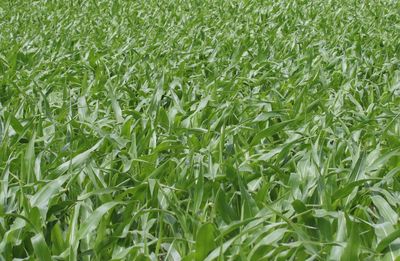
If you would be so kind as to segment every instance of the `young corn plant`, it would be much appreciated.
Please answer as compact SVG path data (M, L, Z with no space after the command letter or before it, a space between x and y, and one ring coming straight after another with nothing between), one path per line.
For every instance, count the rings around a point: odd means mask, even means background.
M399 260L400 254L400 3L396 1L337 0L287 1L257 0L205 1L191 0L86 1L2 0L0 4L0 260L166 260L170 261L231 260Z

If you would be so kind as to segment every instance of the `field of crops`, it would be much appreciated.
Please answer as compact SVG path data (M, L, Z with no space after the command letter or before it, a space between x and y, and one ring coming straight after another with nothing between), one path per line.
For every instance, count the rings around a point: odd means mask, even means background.
M228 0L64 0L1 0L0 5L0 260L166 260L170 261L231 260L400 260L400 2L387 0Z

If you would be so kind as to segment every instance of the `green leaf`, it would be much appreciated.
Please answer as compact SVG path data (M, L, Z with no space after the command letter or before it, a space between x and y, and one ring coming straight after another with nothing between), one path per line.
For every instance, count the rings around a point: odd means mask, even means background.
M238 181L239 186L241 195L242 203L242 207L244 214L244 218L246 219L254 217L258 211L258 208L255 201L248 192L244 185L241 177L239 173L237 173Z
M26 179L28 183L33 181L34 170L35 154L34 146L35 146L36 133L34 133L31 138L26 149L23 166L24 166L23 171L25 171Z
M399 217L396 211L391 208L391 207L384 198L378 195L374 195L376 196L372 196L371 198L375 206L378 210L380 215L384 218L384 220L393 224L397 224Z
M351 194L351 193L356 187L360 186L369 181L375 181L378 179L361 179L363 180L358 180L347 184L342 188L337 190L332 196L331 198L332 200L333 201L344 198Z
M69 179L69 175L63 175L65 176L61 176L45 185L36 193L33 196L30 200L30 202L33 207L37 206L41 212L43 217L44 217L47 212L49 206L49 202L52 197L58 192L63 184Z
M253 146L259 142L264 138L269 137L280 131L284 128L289 124L295 121L293 118L292 120L290 120L278 123L271 126L265 129L258 133L256 134L258 135L254 136L250 144L252 146Z
M32 238L31 239L32 245L36 255L39 260L48 261L52 261L51 254L50 256L50 251L46 243L42 234L40 233Z
M216 248L208 255L204 261L211 261L215 259L219 256L224 254L226 250L230 247L236 238L232 238L224 243L220 246Z
M92 153L99 148L103 141L103 139L102 139L92 147L89 149L81 153L74 157L70 160L65 162L58 167L57 167L56 171L61 174L64 174L68 169L72 169L82 164L87 160L88 160Z
M238 219L237 215L233 209L232 207L227 204L224 192L221 190L220 189L217 193L215 207L217 208L216 209L224 221L228 224L232 221Z
M400 229L397 229L397 230L391 233L386 237L381 240L378 244L376 248L376 252L380 253L384 251L390 244L398 238L400 237Z
M362 151L358 158L355 165L350 174L349 181L350 182L358 181L359 180L363 177L365 170L366 157L366 153Z
M10 124L17 134L21 135L25 132L25 128L22 125L18 120L18 119L14 117L11 113L5 112L5 117L9 119L10 123Z
M204 260L207 256L211 250L215 249L215 230L213 224L209 223L206 223L201 226L197 233L195 246L196 252L196 260Z
M96 228L104 214L106 213L114 207L119 204L123 204L120 202L109 202L104 204L99 207L91 214L89 219L86 219L80 227L77 236L76 240L78 241L91 232Z
M63 237L63 231L61 227L59 222L57 222L54 226L51 231L51 232L52 252L56 254L61 254L66 248L66 244Z
M358 255L359 257L360 240L360 236L358 230L358 224L349 220L351 219L347 219L347 222L351 222L351 225L350 237L347 242L346 246L343 252L340 260L343 261L350 261L359 260Z

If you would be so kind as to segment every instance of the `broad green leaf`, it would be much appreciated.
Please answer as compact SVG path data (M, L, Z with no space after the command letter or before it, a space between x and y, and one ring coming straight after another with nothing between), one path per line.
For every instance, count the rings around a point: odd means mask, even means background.
M362 152L359 156L358 160L357 160L355 165L350 174L349 181L352 182L357 181L361 179L364 179L365 166L366 162L366 156L364 152Z
M38 207L42 214L43 218L47 212L49 206L49 202L54 195L59 192L60 189L63 184L69 179L69 175L63 175L43 186L39 191L34 194L30 200L31 205L34 207Z
M114 207L119 204L121 204L121 202L109 202L104 204L99 207L90 215L90 219L85 220L81 225L78 232L77 231L77 236L75 240L79 240L90 233L91 232L97 227L101 219L105 213L106 213Z
M354 181L352 182L347 184L342 188L337 190L332 196L332 201L333 201L344 198L351 194L353 190L357 187L362 185L367 182L377 180L375 179L363 179L361 180Z
M351 222L351 226L350 237L348 238L346 246L343 252L341 257L341 261L350 261L357 260L359 259L359 255L360 241L358 228L358 224L347 219L347 222Z
M376 247L376 250L378 253L383 251L384 250L394 241L399 238L400 238L400 229L397 229L397 230L391 233L380 241Z
M290 120L278 123L271 126L261 131L255 135L251 141L251 146L253 146L259 142L264 138L269 137L276 133L280 131L284 128L289 124L295 121L293 118L292 120Z
M228 224L232 221L238 219L237 215L232 207L227 203L224 192L221 190L220 189L217 193L216 200L215 204L216 210L220 215L224 221Z
M219 257L219 256L224 254L226 250L230 247L235 240L237 238L232 238L224 243L220 246L214 249L204 260L205 261L210 261L214 260Z
M214 225L210 223L204 223L199 229L197 233L195 246L196 250L196 260L205 260L203 259L207 257L208 253L215 248L215 232Z
M42 233L38 234L31 239L32 245L34 249L36 255L39 260L48 261L52 261L52 260L49 248L48 247L42 234L40 234Z
M81 153L74 157L70 160L65 162L58 167L57 167L56 171L61 174L64 174L67 170L71 168L72 169L82 164L87 160L88 160L90 156L92 153L93 152L98 149L98 147L102 144L103 140L101 140L89 149Z
M26 178L27 182L29 182L33 181L34 170L35 154L35 150L34 152L35 145L36 133L34 133L31 138L26 149L26 151L24 156L24 160L23 167L24 165L23 171L25 171Z
M389 222L393 224L397 224L399 217L396 211L394 211L384 198L378 195L374 195L376 196L372 196L371 198L375 206L378 210L380 215L383 217L386 222Z
M285 228L278 228L265 236L264 238L260 239L252 249L249 254L249 257L248 255L249 260L254 260L254 256L256 252L260 247L265 246L275 246L278 241L282 239L285 234L288 230Z

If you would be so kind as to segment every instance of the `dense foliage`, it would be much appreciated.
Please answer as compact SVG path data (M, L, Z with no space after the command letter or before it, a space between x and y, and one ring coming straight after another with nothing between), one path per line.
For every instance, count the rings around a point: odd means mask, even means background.
M400 176L400 1L339 0L240 1L188 0L85 0L46 1L2 0L0 4L0 260L196 260L396 260L400 255Z

